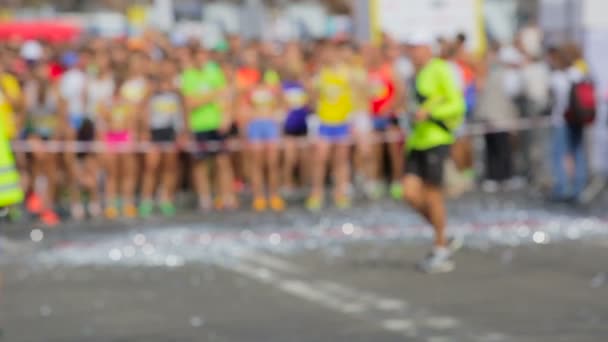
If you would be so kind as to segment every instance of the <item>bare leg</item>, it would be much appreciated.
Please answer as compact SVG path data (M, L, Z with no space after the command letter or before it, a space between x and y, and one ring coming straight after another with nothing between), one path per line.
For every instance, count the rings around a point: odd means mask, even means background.
M142 190L142 200L147 201L152 201L154 196L154 191L156 187L158 173L161 160L161 152L153 149L145 155L145 171L143 175Z
M455 163L459 171L463 171L472 167L473 162L472 159L472 153L471 138L467 136L458 139L452 147L451 152L451 156Z
M43 166L45 171L47 180L46 189L46 194L45 205L49 208L54 208L55 202L57 198L57 191L59 179L58 169L59 171L58 162L58 156L52 153L48 153L44 159L45 161Z
M234 194L233 185L234 178L233 171L229 155L221 154L216 157L216 177L218 185L217 193L222 200L224 206L231 208L236 206L236 199Z
M424 193L424 185L423 181L419 177L412 175L406 175L403 180L402 185L403 183L404 199L407 203L426 220L430 222L430 216L427 209L426 201L426 197Z
M293 174L297 163L298 155L299 150L298 149L296 140L292 138L286 138L284 141L284 157L282 171L283 186L288 190L292 190L295 188L295 184Z
M398 182L402 178L404 165L404 146L403 142L399 141L392 141L388 143L389 154L391 166L391 170L392 182ZM391 127L389 130L391 136L397 136L401 134L400 127Z
M276 143L271 143L266 146L266 164L268 171L268 192L271 197L279 197L280 177L279 160L280 156L280 152Z
M137 163L135 155L129 153L125 153L120 155L121 187L121 193L125 204L133 205L135 202L135 190L137 182L136 179L136 167Z
M300 177L299 181L301 186L307 186L311 185L312 179L312 168L313 168L311 164L313 160L311 151L314 149L310 146L300 146L299 143L297 147L299 170L300 168Z
M334 165L333 164L334 169L335 181L335 198L343 198L347 197L348 193L348 189L350 178L350 163L349 159L350 151L350 145L346 144L337 144L335 148Z
M163 157L163 163L161 181L161 189L160 198L161 202L173 202L175 195L177 185L178 177L178 156L176 152L166 152Z
M265 198L264 175L264 155L263 146L260 144L252 144L250 156L249 160L251 179L252 191L255 198Z
M430 184L425 184L424 188L424 192L426 196L426 202L429 220L433 227L435 234L435 247L444 247L447 245L446 234L446 212L443 192L441 188Z
M313 166L312 175L312 187L311 198L320 199L322 198L324 193L325 183L326 169L331 149L331 145L326 141L320 140L317 144L315 149Z
M83 184L85 188L89 193L90 202L94 203L98 203L99 201L98 179L99 159L99 155L93 154L86 157L84 161L83 172Z
M192 175L194 184L198 198L200 207L204 207L201 209L211 209L209 208L203 208L211 205L211 198L209 176L209 172L208 165L206 160L195 160L194 165L192 171Z
M117 198L118 186L117 184L118 180L118 155L114 153L108 153L105 157L105 165L106 177L105 188L106 206L114 206L116 202Z

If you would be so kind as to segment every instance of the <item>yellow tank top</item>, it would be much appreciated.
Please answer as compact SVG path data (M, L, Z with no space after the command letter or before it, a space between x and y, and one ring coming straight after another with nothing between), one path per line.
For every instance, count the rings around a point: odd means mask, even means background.
M352 98L353 94L351 84L349 77L349 72L347 68L323 68L320 73L318 79L319 97L317 111L321 123L331 125L340 125L346 123L353 107L353 103Z

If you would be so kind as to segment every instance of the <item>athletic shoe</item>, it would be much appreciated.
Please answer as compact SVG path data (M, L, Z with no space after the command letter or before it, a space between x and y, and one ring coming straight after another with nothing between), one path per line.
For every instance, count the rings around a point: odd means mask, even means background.
M403 198L403 185L398 182L393 182L390 187L390 191L391 197L395 200L402 200Z
M496 181L490 180L486 180L482 182L482 190L487 193L495 193L499 190L500 186L498 182Z
M105 209L105 215L106 219L113 220L117 219L120 215L120 213L116 206L107 206Z
M163 216L169 218L174 217L176 214L176 209L173 203L169 202L164 202L160 204L160 210Z
M28 195L25 202L26 206L26 209L32 214L41 214L44 209L44 207L42 199L37 194L32 192L29 196Z
M273 196L270 200L270 207L273 211L277 212L281 212L285 210L286 208L286 204L284 200L281 197L277 196Z
M8 210L8 217L9 221L15 223L15 222L19 222L22 220L23 216L23 211L18 207L10 207Z
M262 212L266 211L268 205L267 200L263 197L258 197L254 199L252 205L252 209L257 212Z
M154 202L150 200L144 200L140 203L139 208L139 216L144 219L145 219L149 218L152 214L154 209Z
M450 254L450 256L452 256L459 250L464 246L464 241L462 237L460 236L454 236L449 238L447 244L447 248Z
M233 196L232 196L227 199L224 199L222 204L223 210L231 211L236 210L238 209L239 205L238 200Z
M380 182L372 181L367 181L364 187L364 191L367 197L371 200L378 200L384 196L384 189L381 183Z
M203 199L199 199L199 209L201 212L206 213L210 212L213 208L213 201L210 199L212 198L201 198Z
M124 217L131 219L137 218L138 214L138 210L136 206L132 204L125 204L122 209L122 213Z
M58 215L52 210L50 209L46 209L41 212L40 217L41 222L45 225L50 227L54 227L58 225L60 223L60 219Z
M312 196L307 199L306 203L306 207L309 211L314 212L318 212L322 209L324 204L322 199L318 197L312 197Z
M216 197L214 201L213 200L214 204L213 206L216 211L222 211L224 208L224 203L221 197Z
M89 215L93 218L97 218L101 216L103 211L102 208L102 206L97 202L89 202L87 208Z
M606 186L606 179L598 177L594 177L582 193L577 200L578 200L579 204L585 205L593 202L599 196Z
M430 274L447 273L453 271L455 267L454 262L450 259L451 255L450 251L446 248L434 248L432 252L423 260L419 262L417 266L419 270L425 273Z
M294 187L283 187L280 192L286 198L291 199L295 198L297 193Z
M84 206L80 203L74 203L76 204L72 204L70 210L70 214L73 220L80 221L84 220L86 213Z
M335 205L338 209L343 210L350 209L352 206L352 202L349 196L340 196L335 199Z
M522 177L514 177L506 181L501 184L503 189L506 191L515 191L520 190L526 187L527 183L527 181Z

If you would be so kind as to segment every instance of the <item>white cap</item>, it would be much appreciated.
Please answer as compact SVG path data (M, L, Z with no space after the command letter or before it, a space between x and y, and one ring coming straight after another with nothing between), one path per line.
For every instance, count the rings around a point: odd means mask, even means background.
M429 31L425 30L420 30L410 34L407 40L407 43L412 46L426 46L433 47L437 43L435 38L433 34Z
M43 55L43 49L39 42L34 40L29 40L24 43L21 49L20 54L21 57L27 60L39 60Z

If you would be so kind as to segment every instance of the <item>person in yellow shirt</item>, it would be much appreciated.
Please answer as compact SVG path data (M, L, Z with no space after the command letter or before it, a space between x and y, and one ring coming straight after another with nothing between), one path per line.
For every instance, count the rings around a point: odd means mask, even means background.
M317 211L323 207L324 184L327 164L329 162L332 151L334 152L332 169L334 176L335 184L334 199L337 207L344 209L350 207L350 200L348 194L350 171L349 159L351 130L349 122L353 107L353 92L349 69L341 60L339 47L335 45L329 45L325 47L323 64L315 80L315 86L317 102L317 113L320 123L318 135L319 139L315 155L316 160L313 166L313 190L307 202L308 210Z
M22 99L20 86L18 80L5 69L2 63L0 63L0 121L5 128L5 132L8 138L11 139L15 139L19 130L16 114L20 107Z

